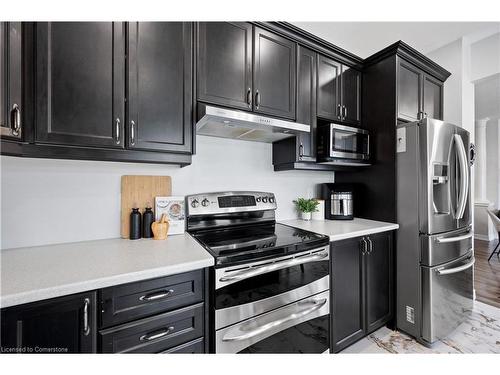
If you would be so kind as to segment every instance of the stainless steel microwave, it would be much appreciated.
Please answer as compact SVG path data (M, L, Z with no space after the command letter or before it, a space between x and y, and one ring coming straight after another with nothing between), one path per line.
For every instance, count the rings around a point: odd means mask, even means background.
M370 165L370 139L368 131L358 128L332 123L318 127L317 144L317 159L319 163L326 164L343 165L347 166L352 165Z

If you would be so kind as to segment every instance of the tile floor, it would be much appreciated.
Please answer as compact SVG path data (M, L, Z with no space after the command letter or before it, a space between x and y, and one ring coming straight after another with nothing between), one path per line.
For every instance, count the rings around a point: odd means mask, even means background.
M471 316L467 321L463 323L448 337L435 343L432 348L428 348L420 344L410 337L402 333L383 327L341 352L344 353L457 353L500 353L500 308L488 305L478 301L475 301L473 310Z

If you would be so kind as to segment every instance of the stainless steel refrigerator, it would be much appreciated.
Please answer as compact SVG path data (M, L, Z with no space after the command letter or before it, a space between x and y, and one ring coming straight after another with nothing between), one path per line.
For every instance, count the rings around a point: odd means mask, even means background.
M400 227L397 233L396 274L396 300L397 328L417 338L421 343L429 345L448 336L471 312L473 301L473 265L475 261L472 246L471 196L470 192L471 182L469 150L470 134L461 127L441 121L427 118L416 122L399 124L396 131L397 219Z

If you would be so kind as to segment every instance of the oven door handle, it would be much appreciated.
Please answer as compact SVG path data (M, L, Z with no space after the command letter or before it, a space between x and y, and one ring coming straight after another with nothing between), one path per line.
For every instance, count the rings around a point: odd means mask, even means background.
M255 276L281 269L316 261L319 261L327 257L329 252L325 251L323 252L301 257L277 262L270 265L263 266L246 269L228 276L224 276L219 279L220 282L238 281Z
M249 339L291 321L299 319L314 312L315 311L320 309L327 303L328 299L326 297L321 299L313 299L305 301L301 301L297 303L297 306L304 304L313 306L303 309L299 310L285 317L265 324L253 330L247 332L243 334L234 336L227 335L222 338L222 341L240 341ZM258 320L259 318L254 319Z
M475 262L475 258L473 257L470 262L462 266L457 267L448 269L437 269L436 271L438 275L446 275L460 272L465 270L473 266Z

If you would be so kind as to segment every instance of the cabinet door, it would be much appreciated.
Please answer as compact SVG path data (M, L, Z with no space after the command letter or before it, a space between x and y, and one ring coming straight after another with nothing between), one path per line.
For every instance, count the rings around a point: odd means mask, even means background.
M342 117L342 121L353 124L359 125L361 118L360 114L361 100L361 72L350 67L342 65L341 82L341 99L343 111Z
M362 265L363 256L360 250L361 242L360 238L354 238L331 243L331 272L332 282L330 288L332 295L333 304L331 317L332 321L332 350L336 352L340 351L364 336L364 301Z
M397 94L398 112L398 118L405 120L412 121L419 120L422 106L421 99L421 92L422 72L410 64L400 60L399 64L397 84L398 88Z
M443 84L441 81L437 80L430 76L424 74L423 81L423 108L424 116L436 119L443 120Z
M37 41L36 74L36 141L47 143L88 146L123 147L124 97L125 23L85 22L55 22L53 23L37 23L36 28Z
M127 146L136 149L181 152L191 152L192 140L192 44L192 24L177 22L135 22L129 24L128 43L129 58L128 67L128 93Z
M392 245L392 232L386 232L367 237L369 248L368 253L364 256L366 269L366 304L367 334L377 329L388 321L392 315Z
M252 106L252 24L240 22L200 22L198 26L197 61L197 96L198 100L230 107L251 110Z
M89 292L15 307L2 310L2 316L1 347L5 353L5 349L27 353L92 353L96 351L96 299L95 292Z
M21 95L22 63L21 57L22 41L21 22L0 22L0 129L2 138L7 138L20 139L22 134L21 119L21 115L22 99Z
M316 131L316 75L316 53L302 46L298 46L297 61L297 112L296 121L305 124L310 125L310 133L300 133L298 136L298 156L297 160L306 161L316 161L315 135Z
M295 119L296 62L296 43L264 30L256 27L254 31L254 111L270 115L292 119Z
M317 116L328 120L337 121L341 119L340 112L340 73L341 65L333 60L322 55L318 55L318 67L317 98Z

